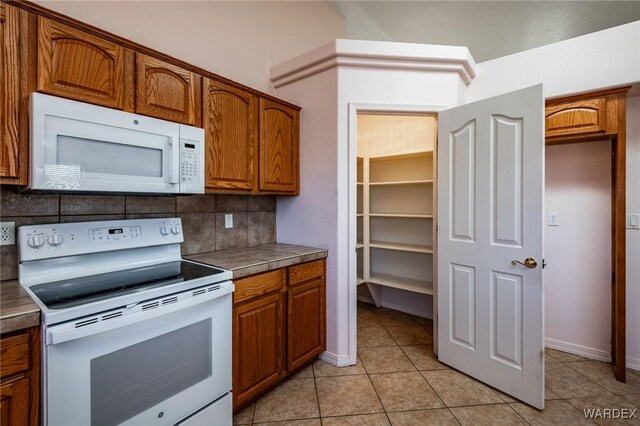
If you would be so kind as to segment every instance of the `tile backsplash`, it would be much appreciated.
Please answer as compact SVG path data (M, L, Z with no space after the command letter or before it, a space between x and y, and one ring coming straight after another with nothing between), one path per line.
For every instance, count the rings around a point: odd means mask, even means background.
M276 241L276 196L224 195L156 196L92 195L58 195L24 194L18 193L14 187L0 186L0 220L14 222L16 226L51 223L127 219L158 217L178 217L182 219L185 241L182 245L183 255L270 243ZM17 245L0 247L0 280L17 278ZM234 213L232 229L224 229L224 213Z

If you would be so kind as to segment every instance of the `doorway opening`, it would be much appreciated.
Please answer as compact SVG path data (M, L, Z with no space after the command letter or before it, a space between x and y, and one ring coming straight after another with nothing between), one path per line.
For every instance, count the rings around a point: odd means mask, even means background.
M356 310L357 300L429 319L434 318L435 244L436 180L435 155L437 132L437 112L443 108L436 106L365 104L350 104L350 182L353 187L350 191L351 233L350 240L355 248L350 254L350 338L350 362L355 364L357 351Z

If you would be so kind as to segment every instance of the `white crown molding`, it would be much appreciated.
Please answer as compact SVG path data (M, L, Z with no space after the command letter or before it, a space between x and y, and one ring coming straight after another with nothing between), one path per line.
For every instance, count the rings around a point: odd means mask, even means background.
M453 72L458 74L465 84L469 84L476 74L476 64L467 47L418 44L337 39L320 47L271 68L271 80L276 88L281 87L336 67L354 67L365 68L428 71Z

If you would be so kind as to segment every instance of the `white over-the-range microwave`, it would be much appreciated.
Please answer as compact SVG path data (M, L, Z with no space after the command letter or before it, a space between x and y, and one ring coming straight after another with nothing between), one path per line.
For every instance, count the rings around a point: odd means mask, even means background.
M30 123L31 171L29 189L40 191L76 192L192 194L204 192L204 130L199 128L38 93L32 93L30 99Z

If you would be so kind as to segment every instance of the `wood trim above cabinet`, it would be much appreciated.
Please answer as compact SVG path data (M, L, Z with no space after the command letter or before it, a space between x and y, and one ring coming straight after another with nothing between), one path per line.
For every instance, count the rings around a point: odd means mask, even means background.
M136 54L136 112L141 114L194 126L201 126L201 86L202 78L197 74L185 69L153 57L142 54Z

